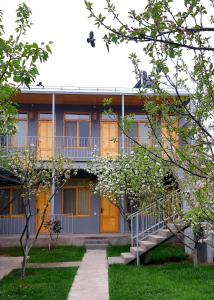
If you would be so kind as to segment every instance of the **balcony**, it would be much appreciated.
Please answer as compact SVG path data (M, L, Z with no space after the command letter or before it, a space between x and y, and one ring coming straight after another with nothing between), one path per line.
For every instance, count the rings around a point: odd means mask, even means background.
M36 136L22 137L17 137L5 136L0 138L0 157L7 157L8 153L12 153L21 152L28 149L34 150L39 160L47 160L54 156L59 156L59 155L77 162L82 162L91 160L94 154L101 157L109 155L114 158L118 153L123 152L128 155L133 149L136 145L135 143L126 137L124 138L120 137L116 139L109 139L97 137L65 137L61 136L51 137L40 137ZM133 138L142 144L148 144L149 142L147 138Z

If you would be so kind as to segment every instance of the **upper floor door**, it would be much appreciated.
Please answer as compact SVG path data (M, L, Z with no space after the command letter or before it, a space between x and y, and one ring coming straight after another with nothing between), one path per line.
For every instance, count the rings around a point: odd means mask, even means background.
M52 156L52 146L53 142L52 125L52 114L50 113L39 113L38 128L38 148L37 146L38 154L38 158L42 160L47 160L51 158Z
M101 156L106 156L108 155L113 158L118 154L118 119L117 115L107 116L109 115L102 114L101 118L100 127L100 150Z

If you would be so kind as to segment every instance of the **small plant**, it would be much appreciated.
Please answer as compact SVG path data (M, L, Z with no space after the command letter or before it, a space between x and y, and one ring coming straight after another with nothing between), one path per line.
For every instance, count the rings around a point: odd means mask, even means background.
M62 226L61 228L61 222L58 220L54 220L56 221L49 220L51 221L46 222L44 226L44 227L48 229L50 238L49 245L49 250L55 248L58 240L59 235L61 232L63 228Z

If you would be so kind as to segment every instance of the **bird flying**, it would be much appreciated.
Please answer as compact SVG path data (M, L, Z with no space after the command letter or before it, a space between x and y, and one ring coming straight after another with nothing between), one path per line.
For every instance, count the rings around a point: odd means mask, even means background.
M87 38L87 42L90 43L91 46L94 47L95 47L95 42L94 35L93 31L90 31L89 33L89 37Z

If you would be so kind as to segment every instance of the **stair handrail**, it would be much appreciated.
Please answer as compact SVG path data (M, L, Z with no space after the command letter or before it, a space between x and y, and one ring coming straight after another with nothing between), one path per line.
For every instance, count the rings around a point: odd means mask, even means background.
M160 205L164 206L168 201L172 201L176 196L176 200L179 199L179 200L183 198L183 195L188 194L189 196L189 192L177 190L176 190L164 197L162 197L156 201L155 201L148 206L139 210L136 212L129 215L128 218L131 222L131 243L132 247L135 243L136 244L138 249L140 237L146 236L150 231L154 232L164 227L167 220L173 219L173 220L178 217L178 211L174 212L173 210L171 215L166 217L164 214L166 212L162 209L160 209ZM163 214L160 219L159 217L157 223L153 222L151 226L145 229L144 228L145 219L149 223L149 218L153 218L154 220L155 213L157 217L157 207L159 207L159 209L158 214L163 212ZM181 206L181 211L183 211L183 201L178 201ZM140 231L139 221L141 218L141 222L142 230ZM134 228L134 224L136 229L136 234ZM153 209L154 207L156 211L151 210ZM150 217L149 215L150 212Z

